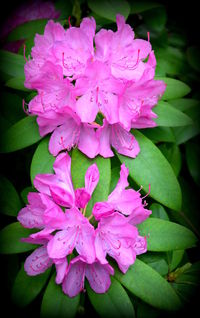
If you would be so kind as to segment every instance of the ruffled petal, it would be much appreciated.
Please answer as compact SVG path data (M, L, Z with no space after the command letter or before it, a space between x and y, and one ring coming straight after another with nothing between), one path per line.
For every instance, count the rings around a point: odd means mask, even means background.
M98 140L99 140L99 154L105 158L114 156L114 154L111 149L111 127L104 118L103 126L97 129L97 132L96 132Z

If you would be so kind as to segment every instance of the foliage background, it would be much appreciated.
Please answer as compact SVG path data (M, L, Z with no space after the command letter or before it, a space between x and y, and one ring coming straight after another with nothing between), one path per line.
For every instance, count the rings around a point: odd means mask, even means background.
M145 8L153 3L149 1L135 1L129 0L130 10L127 21L134 29L137 36L146 38L146 32L150 30L151 40L158 61L157 76L172 78L184 82L187 86L180 86L178 82L172 82L171 88L166 99L172 108L180 111L191 118L192 122L188 124L186 117L181 117L175 113L165 112L164 108L160 107L160 123L158 128L142 130L142 134L148 137L161 151L168 160L180 182L183 200L181 209L177 211L159 204L152 198L147 199L153 211L153 217L171 221L191 229L199 239L199 225L200 221L198 199L200 182L199 163L199 138L200 126L199 117L200 111L199 76L200 72L199 53L199 22L197 6L194 1L190 1L186 6L177 2L157 1L161 6L154 5L147 10ZM27 127L22 125L5 137L6 129L25 117L21 106L23 97L28 101L30 92L25 91L19 78L15 60L6 60L5 56L1 55L0 69L1 73L1 160L0 173L3 177L1 181L1 228L16 221L15 216L26 200L27 187L31 187L31 179L37 171L41 158L45 158L46 166L38 169L49 169L52 163L52 158L46 154L46 138L41 145L36 133L34 138L30 132L34 127L31 122ZM179 248L177 252L166 252L166 244L172 244L178 239L170 234L169 240L166 235L165 249L155 251L155 247L147 254L139 258L171 283L183 302L183 307L177 314L156 308L140 300L140 294L136 296L129 291L127 292L134 306L137 318L152 317L170 317L189 314L192 308L198 308L199 260L199 249L198 242L195 248L184 249L189 245L186 234L180 237L180 241L185 242L185 247ZM17 288L15 283L20 265L29 253L1 254L1 284L4 295L1 310L5 308L7 315L14 310L16 317L39 317L40 309L45 287L28 306L22 306L26 301L25 285L21 282ZM63 8L61 20L65 20L72 15L72 24L78 23L80 18L89 15L96 1L66 1L55 1L57 6ZM98 307L98 303L84 295L81 299L81 303L78 310L78 316L100 313L105 316ZM111 163L111 188L113 188L118 176L120 161L115 158ZM110 20L96 14L97 23L99 27L114 28L115 24ZM36 25L30 31L26 25L22 31L29 30L26 43L27 54L33 44L33 40ZM3 8L1 22L17 6L18 2L9 3ZM147 294L155 292L155 299L162 291L151 282L142 293ZM74 151L74 182L82 182L76 178L76 163L85 162L83 157ZM134 170L135 162L122 157L129 165L133 164L133 179L130 179L132 186L138 187L138 175L135 180ZM20 144L24 139L28 147L16 148L16 144ZM39 143L41 151L38 158L34 155ZM145 139L138 134L138 139L146 148ZM21 126L25 127L21 135L15 135ZM44 23L39 24L39 32L43 33ZM174 203L178 202L178 194L174 193ZM12 188L5 178L12 183L17 192ZM155 236L155 244L161 238ZM146 173L151 170L151 166L146 168ZM105 9L104 15L110 14ZM20 72L24 68L19 65ZM141 275L140 282L145 278ZM138 165L138 171L142 170ZM19 36L14 33L13 37ZM141 162L141 157L137 160ZM106 310L106 301L104 306ZM151 181L147 180L147 184Z

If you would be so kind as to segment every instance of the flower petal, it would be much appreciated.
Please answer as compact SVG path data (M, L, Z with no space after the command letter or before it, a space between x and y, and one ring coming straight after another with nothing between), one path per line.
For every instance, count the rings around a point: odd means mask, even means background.
M85 176L85 188L87 192L88 192L91 196L98 183L99 179L99 171L97 165L95 164L97 163L93 164L87 169Z
M67 258L64 258L61 262L55 263L57 275L56 276L56 282L57 284L61 284L65 276L67 269L68 265Z
M63 281L62 288L64 293L68 295L70 297L75 297L80 292L84 289L85 269L86 263L82 262L80 257L75 257L77 258L72 259L70 263L65 277Z
M113 208L112 204L110 204L107 202L99 202L95 203L95 204L93 208L92 213L95 217L96 220L100 220L102 216L103 217L106 217L110 215L114 212L114 208Z
M43 246L38 248L30 255L29 255L25 262L24 267L25 270L28 275L33 276L40 274L46 271L53 263L53 261L49 258L46 247L47 246Z
M79 98L76 103L76 111L82 122L87 123L91 123L96 120L95 119L98 112L98 108L94 94L92 92L88 92L80 97Z
M89 125L85 124L83 124L81 128L79 142L78 141L78 146L79 150L83 152L85 154L90 158L93 158L98 154L99 150L99 142L97 138L96 133L93 127Z
M96 293L104 293L109 289L111 282L110 278L110 274L113 275L114 275L114 271L112 267L107 263L108 264L103 265L98 262L96 262L94 263L86 266L86 268L85 275L88 280L91 287Z
M85 188L79 188L75 190L75 206L79 208L85 208L91 197L89 193L87 192Z
M111 137L111 143L114 148L121 154L134 158L137 156L140 151L139 145L138 143L132 134L128 132L124 129L118 124L114 124L113 126L112 124Z
M111 127L104 118L103 125L103 126L97 129L97 132L96 132L98 140L99 140L99 154L105 158L114 156L114 153L112 152L110 144L111 144Z

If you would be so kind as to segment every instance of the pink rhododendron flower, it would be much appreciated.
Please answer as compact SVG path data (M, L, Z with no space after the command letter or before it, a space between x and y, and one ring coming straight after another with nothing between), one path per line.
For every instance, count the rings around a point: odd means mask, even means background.
M25 2L21 5L14 11L11 14L4 23L4 25L1 30L0 33L0 37L1 39L5 39L9 34L12 30L13 30L18 26L27 22L40 19L56 19L60 16L60 12L55 9L53 2L49 1L45 1L37 0L34 1L30 0L32 1L27 1ZM20 39L19 41L14 41L5 43L3 47L4 49L17 53L24 41L24 39Z
M105 293L111 284L110 275L114 275L114 271L108 262L107 256L112 257L117 263L121 271L125 273L131 265L135 262L136 256L147 251L147 243L146 238L140 235L136 225L146 219L152 211L145 210L140 193L128 188L128 170L123 163L121 167L120 178L115 188L105 202L98 202L94 205L91 216L86 215L86 208L99 181L99 171L96 164L90 165L85 174L85 185L81 188L74 189L71 177L71 159L68 153L60 153L53 164L54 174L37 174L34 180L34 185L38 192L29 193L27 206L18 213L18 220L24 227L40 229L39 231L22 240L28 243L41 245L25 260L25 270L28 275L34 276L44 272L54 264L57 272L56 279L56 284L62 284L63 292L72 298L84 289L84 280L87 279L92 289L97 293ZM98 222L93 222L94 215Z
M28 105L29 114L38 116L37 120L41 136L52 132L49 145L50 152L55 156L63 149L69 150L76 145L83 153L92 158L99 154L105 157L113 156L112 146L121 154L135 158L141 149L131 132L131 128L147 128L156 126L154 120L157 116L152 110L164 92L166 85L161 81L154 79L156 63L155 56L149 41L134 38L134 33L131 27L126 23L123 16L117 14L117 32L102 29L95 34L96 24L94 18L84 18L79 27L71 27L66 30L58 23L49 20L45 28L44 35L35 35L35 45L32 49L31 58L25 65L25 87L36 90L38 94ZM103 125L102 127L98 116L103 117Z

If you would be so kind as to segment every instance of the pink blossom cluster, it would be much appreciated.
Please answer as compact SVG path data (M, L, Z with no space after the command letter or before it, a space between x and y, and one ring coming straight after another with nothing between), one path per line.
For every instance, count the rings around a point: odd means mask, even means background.
M22 241L41 245L26 259L24 267L28 275L34 276L43 273L54 264L56 268L56 284L62 284L63 292L71 297L75 296L84 289L84 280L86 276L92 289L97 293L103 293L107 291L110 285L110 275L114 275L114 270L108 262L107 256L113 258L117 263L121 271L125 273L134 262L137 255L146 252L147 248L146 238L139 235L136 225L146 219L152 213L145 208L140 192L128 188L128 170L123 163L121 167L120 178L115 188L108 197L107 201L95 203L90 216L86 218L86 211L87 205L99 181L99 171L96 164L92 164L85 173L85 187L74 190L71 177L71 157L66 153L62 153L57 156L54 165L55 174L37 174L34 180L34 185L38 192L31 192L28 196L28 205L19 212L18 219L23 226L30 229L35 228L40 230Z
M92 158L99 154L106 158L114 155L111 147L115 148L118 153L135 158L140 150L138 143L131 132L131 128L139 128L154 127L156 115L152 110L164 92L166 86L164 82L154 79L156 63L155 56L149 41L134 38L134 33L131 27L126 23L123 16L117 14L117 31L102 29L95 34L96 26L94 18L84 18L79 27L71 27L65 30L61 24L49 21L45 28L44 35L36 34L34 47L31 52L31 57L25 65L25 87L36 90L37 94L30 102L28 106L29 113L37 116L37 120L41 137L51 132L49 151L56 156L61 150L69 150L74 147L78 147L83 153Z

